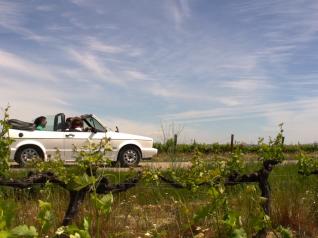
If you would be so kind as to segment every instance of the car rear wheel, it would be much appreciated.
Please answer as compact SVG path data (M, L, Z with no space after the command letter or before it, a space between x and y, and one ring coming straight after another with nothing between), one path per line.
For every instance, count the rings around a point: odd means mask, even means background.
M118 157L118 161L119 161L121 166L124 167L136 167L139 163L141 157L140 153L138 149L132 146L127 146L121 150Z
M43 154L41 150L38 147L29 145L31 146L25 146L21 148L17 151L15 159L16 161L20 166L21 167L25 167L27 163L28 163L35 159L43 159Z

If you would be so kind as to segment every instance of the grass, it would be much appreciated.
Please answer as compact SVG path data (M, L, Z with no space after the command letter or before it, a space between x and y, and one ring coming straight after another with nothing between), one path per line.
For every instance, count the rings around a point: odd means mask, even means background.
M318 178L314 176L305 177L297 174L297 166L285 165L287 166L277 168L270 181L272 185L272 197L273 201L272 206L272 219L274 223L290 227L294 230L299 237L317 237L318 231L318 218L317 214L318 210L317 202L318 188Z
M115 195L111 213L107 216L101 216L100 222L101 226L100 237L154 237L193 237L201 233L206 237L220 237L221 231L217 231L218 224L213 217L199 222L195 223L193 217L196 212L210 201L207 190L203 188L194 193L183 189L174 189L163 183L157 185L143 182L126 192ZM297 237L318 237L318 176L305 177L298 175L296 165L285 165L275 167L270 177L270 182L272 190L271 217L274 227L281 225L291 228ZM51 236L61 222L68 202L68 195L62 188L50 187L44 190L40 188L36 191L28 190L22 191L5 188L1 190L1 200L6 204L13 202L16 214L14 224L21 224L36 225L39 229L39 224L36 218L39 210L38 205L39 199L52 203L55 220L54 226L51 230ZM237 185L226 189L230 207L240 214L242 223L249 236L253 235L254 217L260 208L257 201L258 193L250 193L250 185ZM75 222L80 226L84 217L92 218L91 231L93 237L97 237L96 210L91 201L86 198ZM114 182L119 182L133 172L107 172ZM220 210L218 216L222 217L224 211ZM252 165L248 170L254 170L256 166Z

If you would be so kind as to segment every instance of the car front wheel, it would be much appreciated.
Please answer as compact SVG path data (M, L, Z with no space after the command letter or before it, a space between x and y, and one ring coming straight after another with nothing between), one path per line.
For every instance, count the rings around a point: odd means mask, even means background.
M123 148L120 152L118 157L118 161L119 161L121 166L124 167L136 167L139 163L141 157L140 153L138 149L132 146L130 146Z
M43 155L42 151L38 148L34 146L26 146L22 148L21 148L17 151L15 159L18 164L22 167L26 166L27 163L35 159L43 159Z

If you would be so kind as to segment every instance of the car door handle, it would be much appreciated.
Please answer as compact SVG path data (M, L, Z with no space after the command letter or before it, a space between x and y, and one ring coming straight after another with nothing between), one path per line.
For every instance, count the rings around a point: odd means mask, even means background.
M66 134L66 137L69 138L70 137L74 137L76 135L72 134Z

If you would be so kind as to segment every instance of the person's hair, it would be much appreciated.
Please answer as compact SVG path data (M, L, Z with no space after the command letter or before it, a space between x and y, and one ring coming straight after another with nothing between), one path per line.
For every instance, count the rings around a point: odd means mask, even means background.
M70 117L66 119L65 123L65 127L66 129L70 129L71 127L72 117L71 119Z
M71 122L71 128L73 129L77 127L83 127L83 123L82 119L78 117L74 117Z
M43 124L43 123L46 119L46 117L42 116L39 117L34 120L34 123L36 127Z

